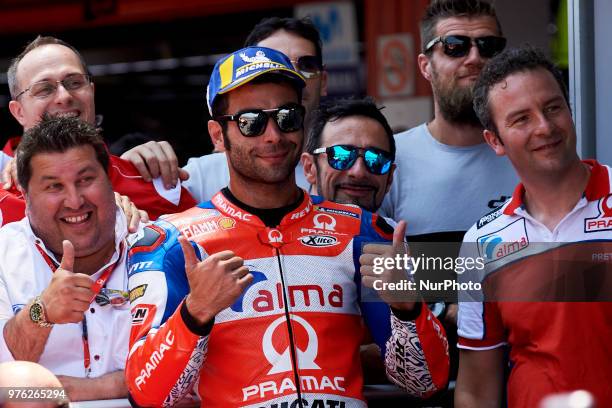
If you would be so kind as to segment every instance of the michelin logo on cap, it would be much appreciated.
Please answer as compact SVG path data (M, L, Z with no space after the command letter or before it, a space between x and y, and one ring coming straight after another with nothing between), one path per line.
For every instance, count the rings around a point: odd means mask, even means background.
M305 85L304 78L294 68L288 57L284 54L276 50L264 47L260 47L253 46L241 49L230 54L218 61L214 66L207 89L207 103L209 111L212 117L212 106L217 95L223 94L247 83L257 77L264 74L271 73L283 75L292 80L302 89Z
M268 58L265 55L263 51L260 50L256 52L255 57L249 57L244 53L240 53L241 59L248 64L240 68L236 71L234 77L237 79L246 73L264 68L279 69L285 68L282 64L273 62Z

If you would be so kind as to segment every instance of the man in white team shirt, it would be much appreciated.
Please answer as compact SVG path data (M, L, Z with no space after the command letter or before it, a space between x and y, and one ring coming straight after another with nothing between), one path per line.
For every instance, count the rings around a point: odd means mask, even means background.
M465 284L477 278L483 290L467 293L460 298L458 325L460 364L454 403L459 408L501 406L504 387L508 407L536 407L549 394L582 389L590 391L597 400L597 406L604 406L612 400L612 389L607 378L612 370L612 348L610 342L612 315L612 294L611 263L605 259L612 245L612 170L594 160L581 161L576 152L576 137L566 89L561 74L540 51L526 47L505 51L491 60L484 68L475 87L474 106L485 129L484 137L497 155L507 155L521 180L509 202L498 210L483 217L466 233L460 256L484 259L484 267L465 276ZM504 380L504 344L510 345L510 373L506 384Z
M125 217L116 204L108 174L109 156L101 136L93 126L77 118L64 117L46 118L28 130L21 141L17 156L17 175L26 200L26 219L6 225L0 231L0 352L0 361L25 360L39 363L57 375L72 401L123 397L127 395L124 374L131 320L127 292L126 252L127 226Z

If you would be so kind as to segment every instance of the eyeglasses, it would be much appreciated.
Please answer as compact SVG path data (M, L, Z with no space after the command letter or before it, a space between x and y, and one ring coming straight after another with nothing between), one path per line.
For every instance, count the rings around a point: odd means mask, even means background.
M15 98L15 100L25 93L29 91L32 96L39 99L47 98L56 92L60 83L61 83L65 90L69 92L80 90L91 82L90 76L86 74L71 74L60 81L43 80L35 83L18 94Z
M351 145L336 145L334 146L317 148L313 152L314 156L326 152L328 162L331 167L337 170L342 171L350 169L355 163L358 157L363 157L366 168L369 172L375 175L382 175L388 173L391 167L393 161L391 153L385 151L374 147L362 148Z
M506 39L503 37L493 36L489 36L473 38L461 35L450 35L446 36L440 36L433 39L429 42L425 48L425 53L430 52L433 47L438 43L442 43L444 47L444 53L449 56L455 58L465 57L469 53L473 43L477 46L480 56L484 58L490 58L503 51L506 45Z
M220 115L214 119L221 122L235 121L242 135L246 137L253 137L261 135L266 129L269 118L273 118L280 130L285 133L294 132L302 128L305 115L305 109L302 105L296 104L289 104L273 109L252 109L239 112L234 115Z
M320 57L315 56L311 55L300 56L297 60L290 60L294 66L306 79L310 79L320 74L323 69L323 65Z

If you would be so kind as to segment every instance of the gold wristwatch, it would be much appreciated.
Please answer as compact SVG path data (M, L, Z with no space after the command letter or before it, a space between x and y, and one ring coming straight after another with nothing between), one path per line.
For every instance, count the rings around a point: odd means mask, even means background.
M40 296L36 296L33 301L29 309L29 313L30 319L40 327L52 327L54 323L47 322L46 317L44 305Z

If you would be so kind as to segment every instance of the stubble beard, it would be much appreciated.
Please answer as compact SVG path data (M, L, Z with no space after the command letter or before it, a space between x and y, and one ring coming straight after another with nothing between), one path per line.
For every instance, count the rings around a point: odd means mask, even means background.
M229 142L228 138L224 134L224 143L229 161L230 165L237 174L244 179L250 182L256 182L270 184L275 184L284 182L294 177L295 168L299 160L299 153L301 153L301 149L296 149L291 153L295 156L293 160L287 159L282 164L275 166L268 166L257 163L257 159L252 153L245 149ZM281 143L280 148L285 147Z

